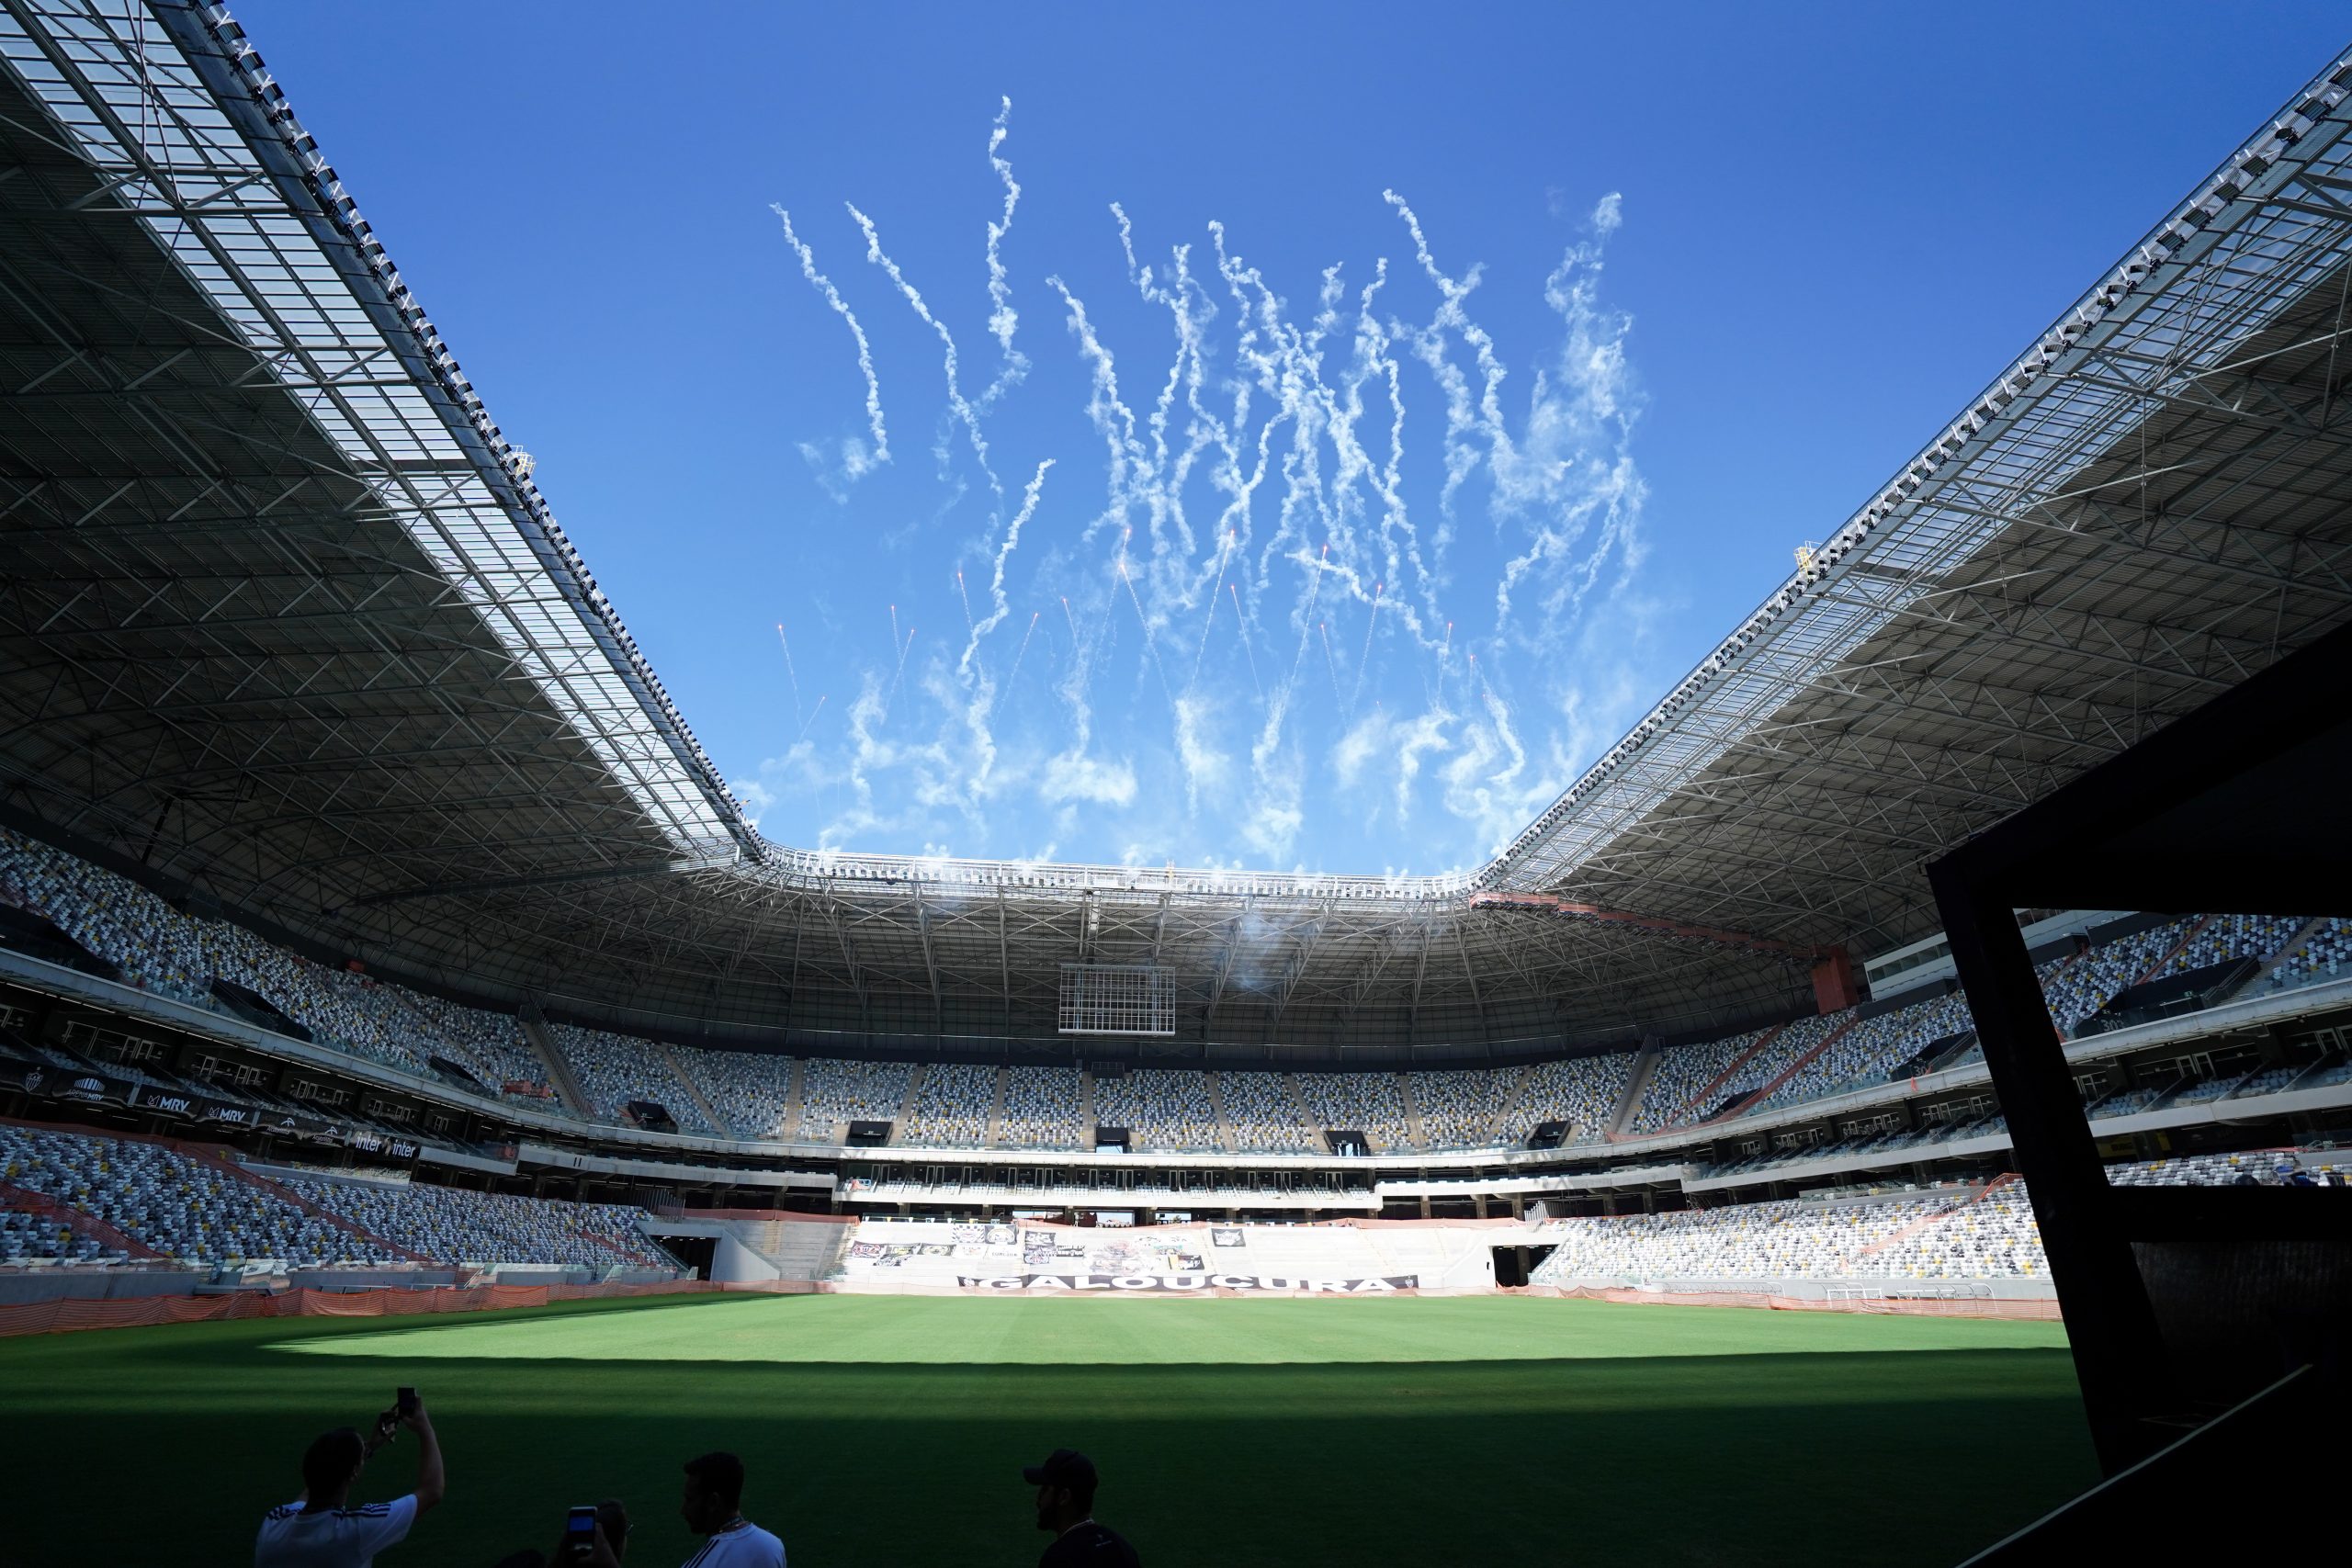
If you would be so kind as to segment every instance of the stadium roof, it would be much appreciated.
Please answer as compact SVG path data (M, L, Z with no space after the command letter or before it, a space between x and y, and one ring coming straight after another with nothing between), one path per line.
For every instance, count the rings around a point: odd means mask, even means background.
M817 853L767 845L752 828L240 28L211 6L0 0L0 686L9 716L0 761L7 805L342 953L470 990L639 1027L903 1036L1047 1036L1064 961L1159 962L1178 976L1181 1047L1439 1054L1720 1027L1793 1005L1816 947L1883 948L1932 927L1923 860L2298 646L2352 609L2352 461L2339 391L2352 226L2351 54L2299 94L2043 335L1496 862L1457 879L1296 876Z

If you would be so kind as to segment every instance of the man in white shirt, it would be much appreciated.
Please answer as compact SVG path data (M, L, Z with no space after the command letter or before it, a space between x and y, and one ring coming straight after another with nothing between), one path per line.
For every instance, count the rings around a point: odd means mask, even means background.
M684 1468L685 1478L682 1514L690 1529L707 1538L703 1545L687 1562L684 1568L786 1568L786 1554L779 1538L744 1518L740 1508L745 1472L741 1459L729 1452L712 1452L688 1461Z
M273 1509L263 1521L255 1541L254 1568L370 1568L376 1553L404 1540L416 1518L442 1500L446 1488L443 1460L431 1422L418 1400L378 1430L388 1440L396 1424L416 1432L421 1448L417 1483L413 1493L389 1502L350 1506L349 1495L371 1450L356 1430L347 1427L323 1434L311 1445L302 1461L304 1492L296 1501Z

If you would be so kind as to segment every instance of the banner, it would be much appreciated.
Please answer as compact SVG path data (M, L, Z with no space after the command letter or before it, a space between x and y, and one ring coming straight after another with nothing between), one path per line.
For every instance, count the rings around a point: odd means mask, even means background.
M63 1068L33 1064L12 1069L7 1076L28 1092L62 1100L92 1104L107 1102L128 1105L136 1093L136 1084L93 1071Z
M965 1289L998 1292L1105 1292L1182 1293L1216 1291L1254 1291L1319 1293L1383 1293L1419 1289L1419 1275L1390 1276L1358 1279L1317 1279L1201 1272L1160 1275L1111 1275L1031 1273L1000 1276L957 1276L957 1285Z

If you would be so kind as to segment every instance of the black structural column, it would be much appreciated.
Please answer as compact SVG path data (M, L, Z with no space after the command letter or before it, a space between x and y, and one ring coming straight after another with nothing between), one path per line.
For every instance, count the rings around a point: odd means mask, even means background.
M2102 1469L2111 1476L2152 1451L2154 1429L2143 1423L2160 1390L2164 1348L2147 1292L2117 1214L2076 1089L1997 867L1978 866L1982 840L1940 860L1928 869L1945 930L2037 1218L2053 1280L2062 1292L2073 1356Z

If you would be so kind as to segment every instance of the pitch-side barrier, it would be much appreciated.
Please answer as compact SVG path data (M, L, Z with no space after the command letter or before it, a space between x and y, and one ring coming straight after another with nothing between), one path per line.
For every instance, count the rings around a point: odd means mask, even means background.
M1629 1287L1554 1286L1536 1285L1506 1290L1505 1293L1651 1305L1742 1307L1778 1310L1998 1319L2017 1321L2063 1321L2055 1297L2023 1297L1951 1293L1894 1294L1858 1291L1837 1292L1815 1296L1731 1290L1647 1290Z
M215 1295L167 1295L126 1299L90 1300L70 1298L0 1306L0 1337L120 1327L254 1318L390 1316L475 1312L543 1306L562 1302L723 1293L810 1293L817 1288L808 1283L786 1281L754 1283L680 1280L636 1283L462 1286L419 1289L379 1288L356 1291L330 1291L299 1288L279 1292L241 1291Z

